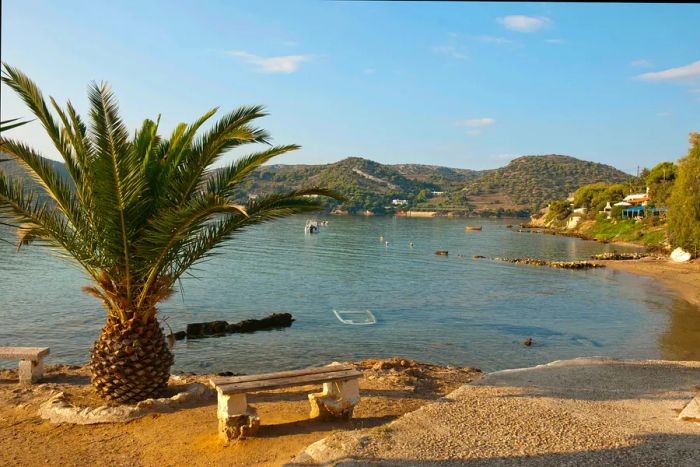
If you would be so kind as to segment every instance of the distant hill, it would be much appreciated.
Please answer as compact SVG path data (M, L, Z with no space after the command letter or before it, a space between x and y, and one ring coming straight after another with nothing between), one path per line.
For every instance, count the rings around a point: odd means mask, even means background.
M560 155L521 156L504 167L481 171L416 164L385 165L359 157L350 157L334 163L318 165L271 165L258 168L240 187L236 197L243 200L256 195L313 186L320 186L336 190L348 198L343 208L352 212L368 210L377 213L391 212L396 208L391 204L394 199L406 200L407 204L400 209L415 209L464 212L503 215L525 215L552 200L563 198L583 185L599 182L623 182L631 176L610 166ZM33 183L13 161L0 163L0 171L21 176ZM66 174L63 164L55 162L60 171ZM328 200L328 208L336 202Z
M598 182L615 183L627 181L632 176L611 166L560 155L546 155L542 156L525 156L514 159L504 167L482 172L479 177L467 182L460 194L477 206L485 199L498 199L512 207L538 209L551 200L564 198L584 185Z
M0 172L1 172L12 177L19 177L24 182L25 186L33 190L37 189L38 185L31 176L28 175L21 166L0 152ZM49 160L50 164L55 167L62 176L68 177L68 172L63 163L57 161Z

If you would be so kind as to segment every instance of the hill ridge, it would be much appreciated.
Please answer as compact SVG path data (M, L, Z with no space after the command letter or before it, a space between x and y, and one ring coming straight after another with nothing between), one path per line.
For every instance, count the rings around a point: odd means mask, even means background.
M426 164L384 164L357 156L352 156L328 164L273 164L258 168L241 185L236 195L242 201L253 195L312 186L321 186L339 191L349 199L344 208L352 212L363 212L367 210L377 213L391 212L398 208L391 202L396 199L407 201L405 205L399 202L399 208L444 211L456 210L461 212L502 215L525 215L552 200L563 198L583 185L599 182L620 183L632 177L610 165L578 159L572 156L557 154L519 156L500 168L481 170L457 168ZM22 176L22 170L15 162L0 163L0 170L15 176ZM24 176L30 185L35 182ZM57 162L60 171L66 170ZM333 201L329 200L329 209Z

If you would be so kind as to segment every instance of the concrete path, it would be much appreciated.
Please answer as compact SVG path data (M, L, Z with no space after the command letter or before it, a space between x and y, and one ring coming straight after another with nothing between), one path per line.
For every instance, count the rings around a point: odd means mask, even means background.
M492 373L478 381L462 387L445 398L406 415L387 425L369 430L339 433L313 444L295 458L291 465L419 465L423 466L482 465L613 465L636 466L657 465L700 466L700 421L681 421L678 416L700 389L700 362L627 361L598 358L583 358L556 362L536 367Z

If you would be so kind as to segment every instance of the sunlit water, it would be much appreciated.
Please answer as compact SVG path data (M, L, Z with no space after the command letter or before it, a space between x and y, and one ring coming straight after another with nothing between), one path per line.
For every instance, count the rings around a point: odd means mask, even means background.
M700 359L700 312L647 279L609 270L570 271L472 259L472 255L521 257L526 256L550 259L585 259L595 253L628 248L548 235L520 233L506 227L510 221L483 221L451 219L361 218L330 218L330 224L314 236L302 233L306 218L294 217L254 228L240 235L217 256L199 266L192 277L184 278L181 291L161 307L161 315L174 330L184 330L186 323L222 319L232 322L290 311L296 320L290 329L177 342L175 370L256 372L295 368L342 360L402 356L426 361L496 370L580 356L601 355L634 358ZM15 254L13 247L0 242L0 345L51 346L50 362L86 363L89 349L98 334L105 316L100 304L79 290L88 280L74 266L50 256L48 250L34 246ZM331 310L371 309L379 321L375 326L342 325ZM481 232L464 231L465 224L484 225ZM433 255L437 249L450 250L447 258ZM527 349L521 343L528 336L536 343ZM6 228L1 238L10 238Z

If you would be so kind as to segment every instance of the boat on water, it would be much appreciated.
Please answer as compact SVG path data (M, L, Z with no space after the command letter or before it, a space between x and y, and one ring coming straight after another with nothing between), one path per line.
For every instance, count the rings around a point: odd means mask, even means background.
M463 228L465 229L463 230L472 231L481 231L482 229L482 227L480 226L467 226Z
M376 318L370 310L351 310L343 311L334 309L333 312L338 320L343 324L354 325L369 325L376 324Z
M319 231L319 226L317 221L312 219L308 219L306 223L304 229L305 233L318 233Z

